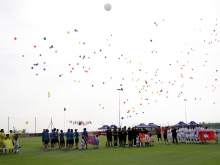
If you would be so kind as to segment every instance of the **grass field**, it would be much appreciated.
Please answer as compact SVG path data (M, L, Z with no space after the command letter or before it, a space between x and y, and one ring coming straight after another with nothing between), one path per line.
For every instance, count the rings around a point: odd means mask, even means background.
M220 163L220 145L212 143L208 144L167 144L169 145L155 143L155 145L150 147L130 148L127 147L123 148L106 147L105 144L106 137L100 136L100 149L93 149L93 146L89 145L89 150L75 150L71 151L67 150L62 150L58 149L54 151L50 150L51 149L45 150L42 148L41 137L19 138L20 145L22 148L22 154L6 154L0 155L0 165L21 165L45 165L68 165L79 164L94 165L92 164L101 165L120 165L127 164L141 165L145 164L152 165L156 165L158 164L165 165L219 165Z

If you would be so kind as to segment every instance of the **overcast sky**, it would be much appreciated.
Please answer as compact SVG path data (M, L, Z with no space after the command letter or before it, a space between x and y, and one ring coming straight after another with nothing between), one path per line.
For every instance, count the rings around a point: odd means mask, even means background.
M97 0L31 0L27 1L23 0L1 0L0 5L0 73L1 77L0 84L0 128L8 129L8 115L10 130L14 126L18 129L25 129L29 132L35 132L35 116L36 118L36 131L40 132L49 126L52 117L54 126L61 129L74 128L81 130L86 127L90 130L96 130L104 124L114 124L119 125L119 93L116 89L124 88L120 93L120 124L130 126L141 123L147 123L151 122L161 125L175 124L180 121L188 122L193 120L197 122L220 122L220 40L219 33L220 19L219 0L186 0L182 1L170 0L156 0L152 1L142 0L113 0L109 1ZM90 121L93 123L86 126L75 126L68 122L72 121ZM110 3L112 7L109 12L104 9L105 3Z

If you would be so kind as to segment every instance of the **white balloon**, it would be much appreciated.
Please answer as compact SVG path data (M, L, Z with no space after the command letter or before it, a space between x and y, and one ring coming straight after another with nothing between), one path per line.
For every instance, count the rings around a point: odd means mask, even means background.
M107 2L104 6L104 7L106 11L110 11L111 9L111 5L108 3Z

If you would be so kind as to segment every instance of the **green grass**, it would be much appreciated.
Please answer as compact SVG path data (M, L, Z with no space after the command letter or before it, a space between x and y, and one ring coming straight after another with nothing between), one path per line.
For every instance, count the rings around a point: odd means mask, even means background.
M210 144L177 144L179 145L171 144L167 145L154 143L156 144L150 147L130 148L127 147L123 148L106 147L105 144L106 137L100 137L100 149L93 149L93 146L89 145L89 150L75 150L71 151L67 150L58 150L53 151L49 149L45 151L42 147L41 138L39 137L34 137L32 138L19 138L19 142L22 148L22 154L6 154L0 155L0 164L3 165L7 164L38 165L63 165L84 164L89 165L93 164L100 165L104 164L105 165L121 165L125 164L127 165L132 164L139 165L137 164L144 165L142 164L155 165L159 164L166 165L205 165L214 165L220 164L220 145L212 143Z

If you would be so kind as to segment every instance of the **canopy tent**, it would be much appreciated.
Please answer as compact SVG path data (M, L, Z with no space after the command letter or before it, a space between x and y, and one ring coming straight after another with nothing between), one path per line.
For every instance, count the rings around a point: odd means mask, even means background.
M150 123L146 126L149 128L157 128L159 126L153 123Z
M136 126L139 128L148 128L148 125L143 124L145 123L140 123L140 124Z
M187 126L189 126L187 124L182 121L180 121L180 122L172 126L178 127Z
M188 124L188 126L195 126L200 125L198 124L194 121L190 121Z
M106 130L108 128L106 127L110 127L108 125L104 125L101 127L97 129L100 130Z
M114 127L118 128L117 127L116 125L112 125L108 128L113 129L114 129Z

